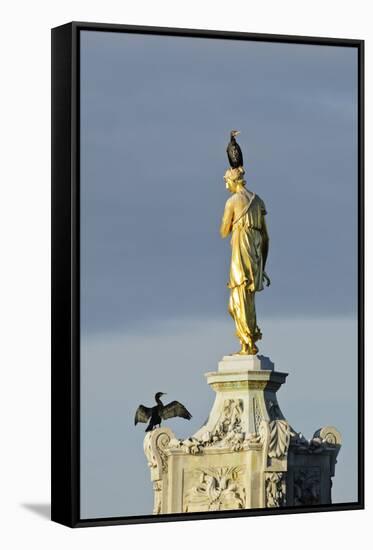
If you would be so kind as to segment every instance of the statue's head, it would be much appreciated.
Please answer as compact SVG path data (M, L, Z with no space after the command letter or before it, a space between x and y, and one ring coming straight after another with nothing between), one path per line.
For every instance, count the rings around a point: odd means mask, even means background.
M224 179L226 183L226 188L232 193L236 192L236 191L239 186L245 186L246 182L244 178L245 171L243 167L233 168L229 169L225 172Z

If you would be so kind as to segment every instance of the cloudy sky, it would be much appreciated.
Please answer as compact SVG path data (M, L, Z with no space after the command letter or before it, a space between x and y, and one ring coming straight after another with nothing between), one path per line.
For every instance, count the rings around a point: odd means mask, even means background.
M357 177L357 52L350 48L137 35L84 31L81 37L81 236L82 518L152 513L152 497L150 479L142 449L143 427L133 428L133 414L139 402L151 405L155 391L166 391L171 399L183 400L193 412L192 422L175 421L168 423L180 437L189 435L205 421L214 396L203 380L203 373L216 368L217 360L237 347L226 309L230 243L219 238L219 223L227 196L223 178L227 165L225 150L231 128L240 128L248 188L258 193L267 205L270 240L268 271L273 284L257 296L258 319L264 334L260 349L290 376L279 396L282 408L292 425L309 436L322 425L335 424L344 435L334 483L334 502L356 500L356 419Z

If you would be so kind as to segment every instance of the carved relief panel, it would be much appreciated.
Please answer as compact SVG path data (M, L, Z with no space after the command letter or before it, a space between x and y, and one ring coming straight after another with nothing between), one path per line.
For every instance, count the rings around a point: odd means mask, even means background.
M183 500L183 512L229 510L245 508L245 489L243 485L244 467L216 466L202 468L197 468L189 472L185 472L186 482L186 489Z

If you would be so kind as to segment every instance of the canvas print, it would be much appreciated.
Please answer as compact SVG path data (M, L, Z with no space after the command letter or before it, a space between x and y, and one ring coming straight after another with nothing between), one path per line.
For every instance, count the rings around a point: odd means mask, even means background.
M347 46L117 32L91 29L80 31L79 84L80 172L80 518L93 519L254 510L296 509L354 503L358 500L358 50Z

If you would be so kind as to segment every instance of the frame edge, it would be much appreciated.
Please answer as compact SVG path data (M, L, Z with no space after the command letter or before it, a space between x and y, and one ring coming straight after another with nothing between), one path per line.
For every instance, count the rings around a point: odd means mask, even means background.
M73 458L76 451L77 414L76 384L72 358L73 350L72 332L74 307L72 302L73 280L73 266L72 247L74 240L73 213L73 192L74 138L72 132L74 126L73 113L75 98L73 87L74 47L73 40L74 24L67 24L52 30L51 41L51 88L52 94L51 111L51 232L52 254L51 277L52 300L51 317L52 330L51 361L51 408L52 412L51 429L51 520L71 527L76 524L79 518L78 513L77 482L78 478L77 461Z

